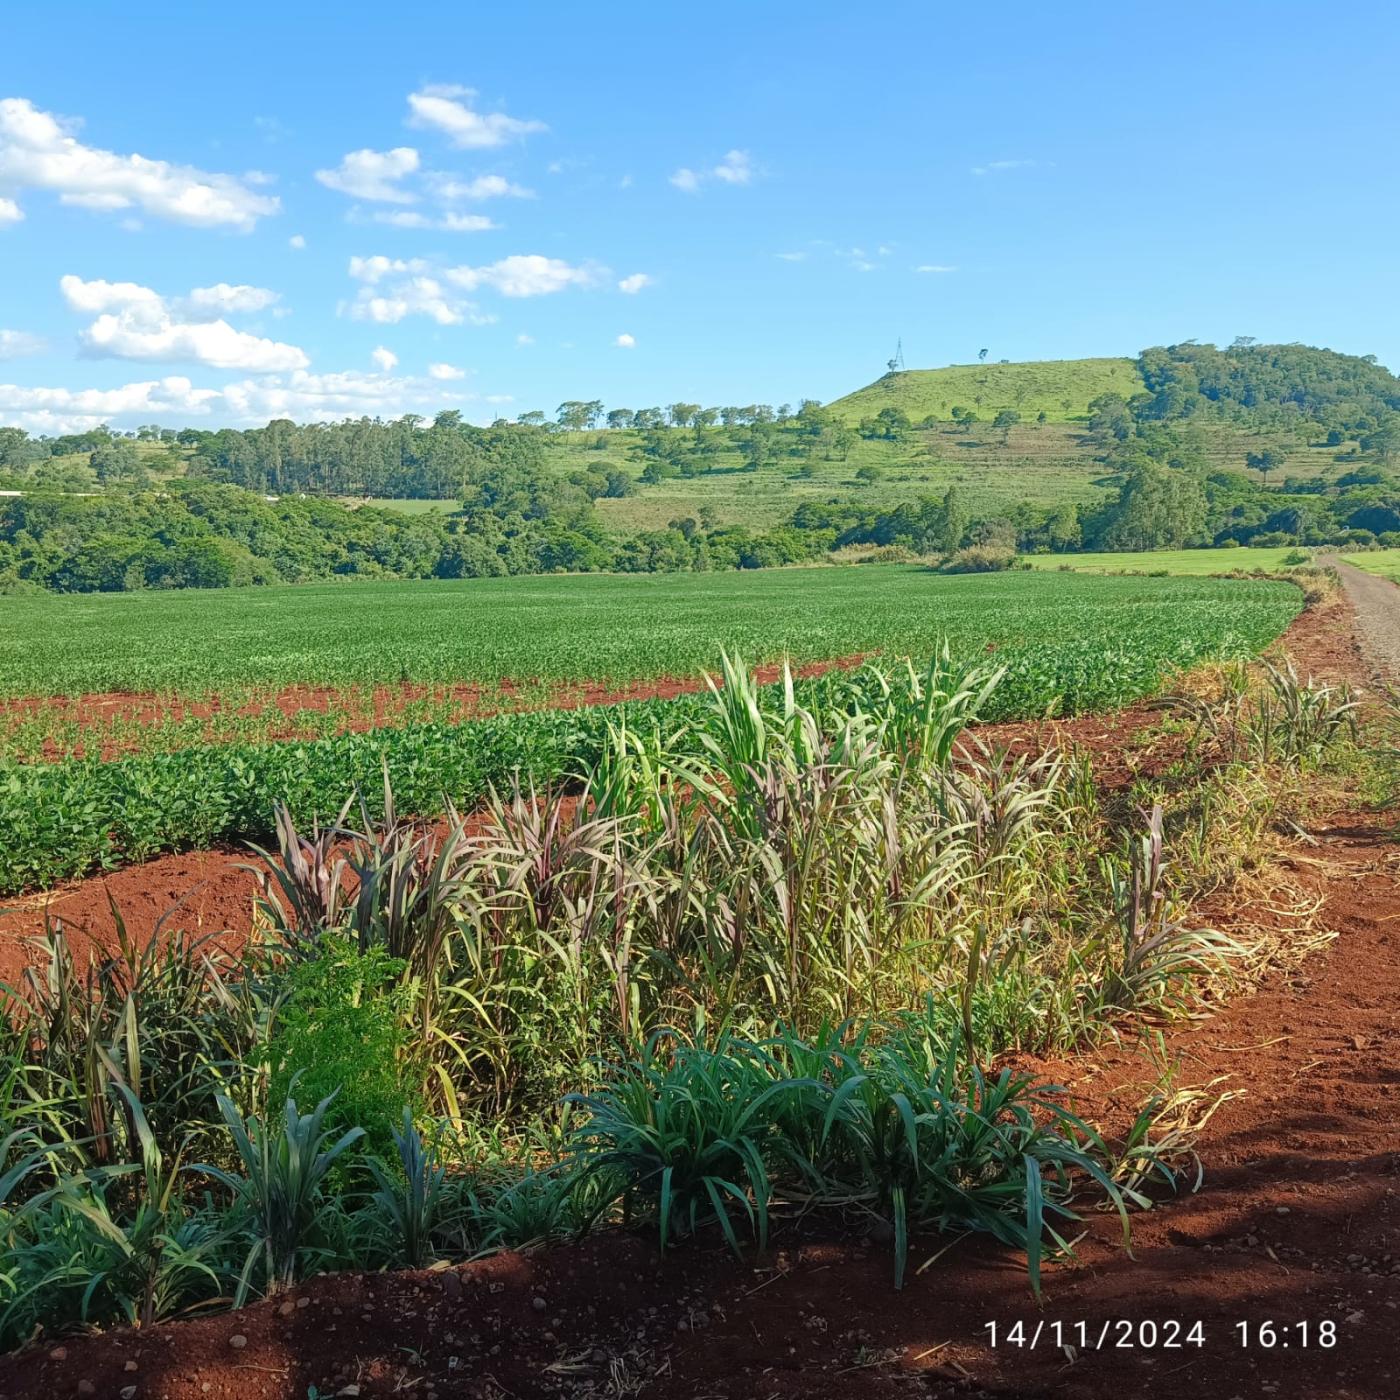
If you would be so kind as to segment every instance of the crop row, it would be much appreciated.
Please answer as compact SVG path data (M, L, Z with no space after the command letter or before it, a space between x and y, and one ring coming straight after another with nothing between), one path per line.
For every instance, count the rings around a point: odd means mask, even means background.
M1298 590L1277 582L1022 573L946 578L915 568L775 570L723 575L538 578L142 594L0 599L0 694L16 697L115 691L195 695L307 685L335 689L383 684L616 683L695 674L714 665L722 648L758 664L787 655L796 663L860 654L927 656L945 640L956 654L1058 642L1155 655L1221 645L1231 633L1256 647L1276 635L1298 609Z
M283 802L300 822L332 819L349 791L379 792L386 769L403 810L426 814L442 811L445 800L462 807L516 781L541 785L569 779L596 762L610 725L623 721L636 732L661 731L670 755L683 758L696 744L694 722L708 702L701 695L617 705L506 714L456 725L427 723L301 742L210 745L107 761L87 757L50 764L0 763L0 892L8 894L172 850L203 847L224 840L261 840L270 833L274 803ZM1253 625L1247 630L1221 626L1122 634L1110 645L1100 636L1075 639L1062 636L995 650L994 660L1006 672L983 720L1001 720L1111 708L1156 691L1166 676L1211 658L1248 654L1269 641L1298 606L1297 590L1269 583L1268 606L1240 609ZM876 679L863 671L802 682L799 689L826 707L857 708ZM966 648L961 659L986 659L983 648Z

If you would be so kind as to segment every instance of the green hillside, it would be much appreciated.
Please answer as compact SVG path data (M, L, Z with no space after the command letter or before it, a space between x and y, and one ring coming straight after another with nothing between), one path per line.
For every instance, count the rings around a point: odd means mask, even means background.
M1145 389L1135 360L1127 358L1093 358L1076 360L970 364L892 373L830 404L830 409L851 425L888 407L901 409L916 423L927 417L949 420L956 405L976 412L980 419L989 419L1003 409L1014 409L1024 420L1045 413L1048 421L1061 422L1086 416L1088 404L1102 393L1116 393L1125 399Z

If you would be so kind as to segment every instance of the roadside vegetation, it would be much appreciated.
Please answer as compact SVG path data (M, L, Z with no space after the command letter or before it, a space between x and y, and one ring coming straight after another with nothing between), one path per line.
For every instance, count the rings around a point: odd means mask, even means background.
M151 1321L278 1291L320 1270L411 1265L630 1221L668 1243L702 1231L740 1251L795 1214L816 1211L877 1225L900 1283L915 1235L975 1231L1023 1252L1033 1290L1045 1261L1070 1253L1076 1215L1104 1204L1123 1216L1196 1179L1188 1126L1200 1103L1177 1098L1167 1077L1108 1132L1075 1118L1056 1087L1018 1067L1018 1056L1065 1050L1190 1014L1308 946L1298 931L1213 931L1192 913L1192 899L1268 859L1272 828L1297 817L1312 778L1349 740L1352 698L1277 668L1226 667L1163 705L1181 754L1167 769L1104 789L1088 753L1054 747L1016 757L981 745L969 722L999 709L1010 678L995 657L970 664L943 658L805 685L758 686L740 662L667 730L613 714L574 782L498 780L480 813L427 827L392 781L345 786L324 826L276 806L255 935L236 952L168 930L90 967L77 965L61 927L51 928L40 960L6 996L0 1143L0 1341L83 1325Z

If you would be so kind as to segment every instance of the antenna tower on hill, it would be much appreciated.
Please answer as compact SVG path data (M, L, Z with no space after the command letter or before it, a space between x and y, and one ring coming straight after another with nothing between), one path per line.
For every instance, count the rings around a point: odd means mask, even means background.
M887 368L890 373L901 372L905 371L905 364L902 352L902 337L897 342L897 346L895 354L887 363Z

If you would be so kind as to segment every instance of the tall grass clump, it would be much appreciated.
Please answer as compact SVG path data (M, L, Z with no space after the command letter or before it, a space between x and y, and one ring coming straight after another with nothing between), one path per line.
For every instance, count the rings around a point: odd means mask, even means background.
M1116 1144L1070 1114L1054 1087L1006 1068L1010 1056L1081 1046L1128 1022L1186 1016L1256 948L1196 926L1185 893L1222 876L1221 834L1234 839L1232 785L1315 766L1348 731L1351 700L1275 669L1188 713L1188 775L1106 796L1083 753L998 749L967 728L999 703L1001 666L961 666L942 653L930 663L764 687L734 658L682 733L617 721L568 783L501 782L472 814L410 819L386 776L345 797L325 823L300 827L287 806L274 813L275 847L254 854L262 882L253 936L238 954L170 929L140 947L117 921L116 948L81 964L60 924L51 928L21 981L4 989L0 1045L0 1344L69 1326L151 1322L225 1299L272 1294L322 1269L414 1265L576 1231L603 1220L646 1220L663 1244L710 1229L736 1249L766 1239L778 1214L821 1209L869 1219L893 1240L897 1280L918 1233L976 1230L1025 1253L1036 1288L1042 1258L1065 1251L1077 1212L1101 1204L1123 1214L1146 1203L1146 1179L1173 1180L1175 1139L1154 1146L1151 1110Z

